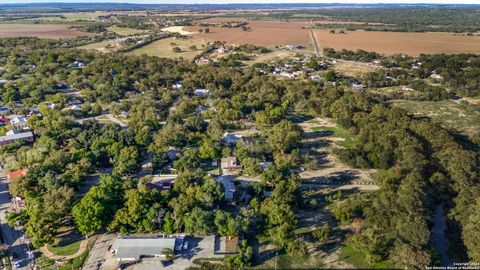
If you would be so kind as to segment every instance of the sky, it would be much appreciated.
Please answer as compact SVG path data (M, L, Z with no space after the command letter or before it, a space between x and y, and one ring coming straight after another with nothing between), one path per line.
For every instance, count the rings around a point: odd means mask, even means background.
M244 3L362 3L366 4L381 3L422 3L445 4L480 4L480 0L0 0L0 4L5 3L31 3L54 2L74 3L85 2L91 3L92 2L98 2L129 3L156 4L205 4L203 3L212 4Z

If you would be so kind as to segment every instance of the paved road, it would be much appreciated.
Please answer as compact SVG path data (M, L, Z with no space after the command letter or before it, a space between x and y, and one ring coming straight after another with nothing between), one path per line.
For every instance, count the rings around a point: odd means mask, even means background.
M10 209L12 205L8 191L8 186L5 180L0 180L0 223L2 236L8 246L10 246L10 255L16 254L17 259L14 259L20 263L20 268L16 269L29 269L28 264L32 261L28 257L27 253L28 247L25 240L22 238L23 234L21 231L10 227L7 223L6 218L6 212Z
M103 265L105 261L105 258L108 252L108 249L112 244L115 238L115 234L105 234L98 240L97 240L89 254L89 256L82 270L96 270L103 269Z

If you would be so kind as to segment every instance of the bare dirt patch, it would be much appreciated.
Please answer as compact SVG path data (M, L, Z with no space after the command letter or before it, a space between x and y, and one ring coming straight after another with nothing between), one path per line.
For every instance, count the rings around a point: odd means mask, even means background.
M435 53L444 53L448 54L461 53L480 53L480 36L461 36L450 33L415 33L360 31L347 31L346 34L330 34L328 29L314 30L318 45L322 48L347 49L351 50L362 49L368 51L374 51L385 54L390 55L398 53L403 53L408 55L417 56L422 53L434 54Z
M202 38L209 40L215 40L228 42L234 44L250 44L264 46L283 45L300 44L307 45L311 44L310 34L308 29L303 29L307 27L307 23L295 22L284 22L262 21L250 21L248 24L251 30L245 31L239 28L209 27L210 31L209 33L199 33L199 29L203 27L192 26L183 28L184 31L193 32L195 37Z
M70 25L54 24L0 24L0 37L34 37L55 39L66 38L74 38L80 36L85 36L90 34L73 29L69 29Z

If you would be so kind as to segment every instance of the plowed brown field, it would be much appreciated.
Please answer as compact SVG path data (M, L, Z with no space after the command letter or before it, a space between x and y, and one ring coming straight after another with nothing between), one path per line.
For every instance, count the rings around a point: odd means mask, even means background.
M0 37L30 37L49 38L54 39L67 38L71 38L88 35L89 34L76 30L72 29L68 29L69 25L55 24L0 24Z
M199 33L198 31L201 27L192 26L190 27L184 27L183 30L193 32L195 37L212 40L224 41L235 44L251 44L264 46L281 45L296 45L301 44L306 45L311 44L309 29L302 29L302 27L306 27L306 23L288 22L256 21L251 21L248 26L252 29L245 32L239 28L210 27L210 33Z
M318 45L321 49L329 47L337 49L347 49L351 50L362 49L368 51L374 51L389 55L399 53L416 56L422 53L432 54L437 53L444 53L448 54L459 53L473 53L480 54L480 36L461 36L450 33L412 33L390 32L381 32L355 31L344 34L330 34L328 30L320 29L314 31Z

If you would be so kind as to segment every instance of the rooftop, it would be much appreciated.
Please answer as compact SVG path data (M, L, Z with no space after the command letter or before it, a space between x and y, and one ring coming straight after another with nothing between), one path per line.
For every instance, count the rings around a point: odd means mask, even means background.
M118 237L114 242L112 246L112 250L114 250L116 255L115 255L117 259L132 259L137 260L144 256L161 256L164 249L168 248L174 251L176 238L162 238L154 237L156 238L138 237Z
M0 137L0 142L5 141L9 141L13 140L24 139L33 137L33 133L31 132L22 132L24 133L19 133L11 135L1 136Z

